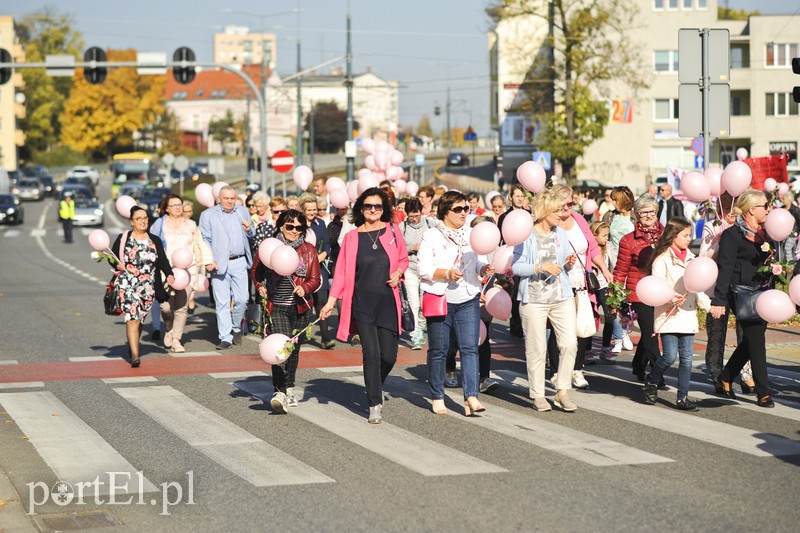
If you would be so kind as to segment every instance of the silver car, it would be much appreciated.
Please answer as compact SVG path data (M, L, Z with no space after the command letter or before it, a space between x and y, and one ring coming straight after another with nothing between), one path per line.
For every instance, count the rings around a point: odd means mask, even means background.
M20 178L16 185L12 188L11 192L18 195L21 200L34 200L38 201L43 199L45 195L45 191L44 186L38 178L33 178L23 177L25 178Z
M104 225L104 210L97 200L93 198L84 198L78 197L75 201L75 211L74 226L98 226L100 227Z

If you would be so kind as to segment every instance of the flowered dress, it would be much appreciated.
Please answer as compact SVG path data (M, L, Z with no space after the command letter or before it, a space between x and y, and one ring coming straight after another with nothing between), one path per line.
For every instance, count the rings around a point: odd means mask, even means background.
M140 241L130 237L126 241L123 260L125 264L125 271L121 272L116 283L119 294L120 307L125 317L125 321L136 320L142 321L146 318L155 299L155 287L154 283L157 257L157 248L150 238Z

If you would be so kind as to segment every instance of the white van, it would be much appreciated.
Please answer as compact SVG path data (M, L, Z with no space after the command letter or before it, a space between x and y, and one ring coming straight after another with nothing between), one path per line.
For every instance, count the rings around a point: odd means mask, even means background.
M0 167L0 193L10 193L10 179L8 173L6 169Z

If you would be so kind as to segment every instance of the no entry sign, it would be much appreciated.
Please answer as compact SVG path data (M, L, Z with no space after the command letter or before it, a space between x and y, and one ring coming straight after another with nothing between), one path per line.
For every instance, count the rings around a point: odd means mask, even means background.
M295 160L293 154L287 150L277 150L272 156L271 163L274 170L279 173L288 173L294 166Z

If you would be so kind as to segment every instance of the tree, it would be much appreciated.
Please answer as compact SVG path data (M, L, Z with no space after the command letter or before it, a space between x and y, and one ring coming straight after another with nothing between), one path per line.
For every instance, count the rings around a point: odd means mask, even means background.
M732 8L718 6L718 20L748 20L750 16L760 16L761 14L759 10L749 12L744 9L737 10Z
M336 153L342 150L347 139L347 126L346 122L347 116L346 111L340 110L335 101L329 102L319 102L315 103L313 112L314 116L314 137L313 141L315 150L320 153ZM305 123L306 130L310 131L309 117L307 115ZM357 121L354 121L353 128L358 129L359 125Z
M499 0L485 11L497 25L504 20L524 17L548 21L548 3L553 5L553 36L544 38L543 51L532 62L528 75L520 90L525 94L524 102L514 111L528 114L540 128L540 134L534 141L541 150L548 151L561 162L564 176L569 182L577 160L594 141L602 137L608 120L608 111L603 100L609 98L612 86L625 85L634 95L650 84L642 73L647 72L639 49L630 38L630 21L635 20L638 9L634 0Z
M208 128L209 136L213 137L213 139L221 143L222 151L222 155L226 155L226 144L236 141L235 128L235 122L232 111L228 109L224 117L220 118L213 118L209 121Z
M155 147L161 156L169 152L174 154L182 152L181 135L181 130L179 120L176 114L166 107L163 112L155 116L153 121L146 123L141 131L143 140L146 146L150 146Z
M73 89L60 117L62 142L76 150L90 154L96 158L107 157L123 148L131 147L133 132L143 130L147 124L155 122L165 111L163 101L166 75L138 75L135 68L110 69L103 84L89 84L84 78L82 69L77 69L72 81ZM108 61L135 61L137 53L133 50L108 50Z
M419 123L417 127L417 134L421 136L429 137L433 137L434 133L430 123L429 115L425 114L420 119Z
M21 69L25 86L24 90L27 106L26 117L21 120L21 126L26 135L25 145L22 149L22 157L28 159L36 152L49 150L55 145L60 135L60 124L57 120L63 109L64 103L71 91L73 81L67 78L46 76L45 69ZM57 54L68 54L80 57L84 44L81 33L71 29L74 24L72 16L58 13L56 7L48 6L40 10L22 17L15 26L15 31L24 47L27 62L44 62L46 55Z

